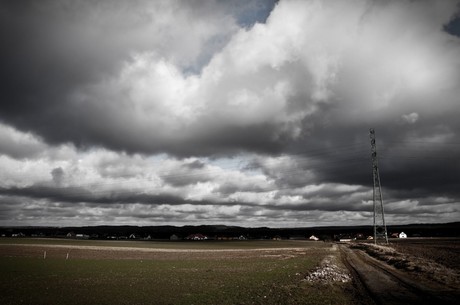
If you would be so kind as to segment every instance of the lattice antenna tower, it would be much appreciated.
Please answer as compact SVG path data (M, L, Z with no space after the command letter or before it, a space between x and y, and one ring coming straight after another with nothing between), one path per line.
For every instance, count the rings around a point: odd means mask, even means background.
M370 132L371 149L372 161L373 185L373 205L374 211L373 215L374 239L374 243L377 244L377 242L381 240L388 244L388 239L384 213L383 200L379 171L378 162L376 142L375 134L375 130L371 127Z

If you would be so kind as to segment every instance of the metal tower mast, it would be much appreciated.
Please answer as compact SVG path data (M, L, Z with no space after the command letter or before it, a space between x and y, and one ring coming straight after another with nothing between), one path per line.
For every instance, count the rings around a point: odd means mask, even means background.
M373 221L374 231L374 243L377 244L377 241L383 239L387 244L388 242L387 230L386 227L384 213L383 200L380 180L378 164L377 152L375 136L375 130L371 127L370 132L371 147L372 161L373 183L373 199L374 217Z

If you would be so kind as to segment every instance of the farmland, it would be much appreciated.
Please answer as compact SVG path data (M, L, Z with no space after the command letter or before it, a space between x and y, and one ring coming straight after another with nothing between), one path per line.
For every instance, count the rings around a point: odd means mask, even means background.
M346 244L293 240L211 241L204 242L130 241L118 241L35 238L1 238L0 243L0 296L3 304L362 304L383 303L399 289L399 295L406 295L405 304L420 304L419 295L427 301L434 300L449 304L456 299L460 290L460 277L459 262L460 238L392 239L389 245L375 246L371 243L356 242ZM372 291L372 287L391 287L380 283L384 274L392 274L396 286L392 288L392 293ZM410 291L398 282L414 283L422 284L411 286ZM369 268L372 264L374 269L360 273L359 268ZM376 270L375 258L381 262ZM363 284L368 290L359 289ZM360 263L354 263L359 256Z
M432 238L426 239L414 238L412 239L392 239L389 245L382 244L376 245L372 243L355 243L341 244L340 249L343 253L345 263L353 275L355 283L359 283L356 287L365 287L365 290L360 289L362 296L370 298L377 304L457 304L460 297L460 271L457 267L459 262L458 255L460 248L460 238Z
M0 239L0 281L2 304L316 304L320 303L339 304L354 304L351 282L312 282L305 279L308 273L320 265L324 258L336 256L338 252L332 243L300 241L197 242L141 242L85 241L50 239Z

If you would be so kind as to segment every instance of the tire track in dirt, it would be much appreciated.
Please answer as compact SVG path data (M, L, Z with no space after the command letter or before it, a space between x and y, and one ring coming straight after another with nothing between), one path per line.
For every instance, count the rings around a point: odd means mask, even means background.
M343 255L344 262L354 276L363 298L371 298L377 304L393 304L397 305L402 304L458 304L458 300L459 294L451 291L445 291L440 287L433 288L433 287L414 281L410 278L405 273L394 268L369 256L361 250L351 249L345 245L340 245L340 249Z

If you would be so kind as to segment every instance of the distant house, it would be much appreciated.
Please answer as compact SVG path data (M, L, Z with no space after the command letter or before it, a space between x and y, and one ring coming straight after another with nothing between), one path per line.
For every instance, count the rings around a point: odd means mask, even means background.
M407 238L407 234L403 232L399 233L399 238Z
M77 235L73 232L70 232L66 234L66 237L69 238L75 238L76 236Z
M192 234L186 237L187 240L207 240L208 238L208 237L202 234L198 233L196 234Z
M320 239L314 235L312 235L309 237L309 241L310 240L318 241Z
M174 234L170 236L170 240L175 241L179 240L179 237L176 235Z
M133 233L130 235L129 234L129 239L137 239L136 235Z
M389 236L392 238L398 238L399 237L399 233L393 233Z

